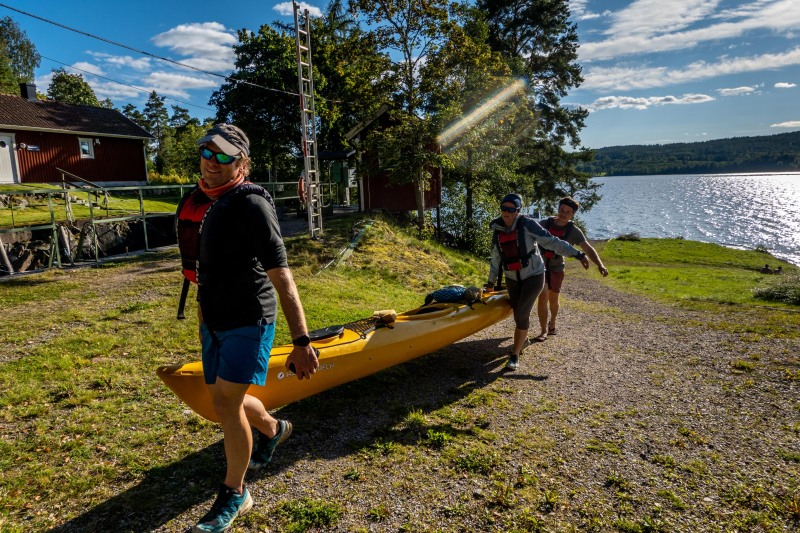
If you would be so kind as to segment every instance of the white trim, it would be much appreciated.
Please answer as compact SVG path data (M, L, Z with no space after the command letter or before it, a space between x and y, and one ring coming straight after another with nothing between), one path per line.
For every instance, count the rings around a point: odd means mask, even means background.
M17 144L14 132L6 132L0 131L0 135L11 137L11 144L9 148L10 166L12 174L12 182L1 182L4 184L17 184L21 183L21 177L18 163L18 159L16 156Z
M85 137L78 137L79 152L81 159L95 159L94 146L94 139ZM84 143L86 147L86 150L84 150Z
M389 104L382 104L376 112L366 119L362 121L345 134L345 140L351 141L355 137L368 126L376 120L382 115L389 110Z
M149 137L143 136L123 135L99 132L85 131L59 130L61 129L43 128L31 127L9 124L0 124L0 128L12 130L51 133L83 136L104 137L130 139L137 139L150 140L155 138L151 136Z

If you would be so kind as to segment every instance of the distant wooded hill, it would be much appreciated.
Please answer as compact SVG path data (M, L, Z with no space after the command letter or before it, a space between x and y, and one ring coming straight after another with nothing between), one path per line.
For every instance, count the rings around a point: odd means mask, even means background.
M608 147L595 150L596 157L593 163L582 165L579 170L596 175L633 175L770 172L785 172L800 171L800 131L766 136L733 138L691 143L680 143L661 145L639 145Z

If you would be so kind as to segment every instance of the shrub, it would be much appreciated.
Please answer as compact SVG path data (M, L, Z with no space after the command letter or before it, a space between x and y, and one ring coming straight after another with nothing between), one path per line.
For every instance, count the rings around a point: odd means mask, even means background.
M165 174L160 174L156 172L151 172L148 177L148 182L153 185L193 184L200 177L195 175L189 176L182 176L173 173Z
M640 241L641 239L640 234L636 232L631 232L633 233L622 234L617 236L617 240L624 241Z
M754 289L754 297L760 299L768 301L780 302L793 305L800 305L800 274L782 275L778 279L766 286Z

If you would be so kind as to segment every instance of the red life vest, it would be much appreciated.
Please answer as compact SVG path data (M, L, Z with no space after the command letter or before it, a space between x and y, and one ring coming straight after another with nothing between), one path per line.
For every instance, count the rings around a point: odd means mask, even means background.
M181 256L182 270L184 277L193 283L197 283L197 261L199 254L200 231L204 217L213 202L210 198L197 188L182 199L178 209L178 215L176 219L176 232Z
M211 199L197 187L185 195L181 200L178 206L175 224L182 264L182 271L186 279L197 284L197 265L200 249L200 239L204 220L211 207L216 205L215 212L219 209L223 210L236 198L241 195L256 194L263 197L275 208L274 202L270 194L264 189L249 182L246 182L223 194L216 200Z
M498 232L498 242L502 259L506 269L512 271L520 270L523 265L520 257L518 241L518 231L514 231L508 233Z
M570 233L574 223L570 220L564 227L556 227L552 218L548 218L542 222L542 226L547 229L550 234L555 236L562 240L566 241L567 238ZM540 250L545 260L548 261L552 259L557 255L554 251L540 247Z
M525 239L524 230L525 221L526 217L520 216L517 220L516 231L506 232L495 229L492 242L499 248L502 263L505 269L511 271L516 271L528 266L530 256L534 252L528 252ZM503 224L502 218L499 218L492 223L498 226Z

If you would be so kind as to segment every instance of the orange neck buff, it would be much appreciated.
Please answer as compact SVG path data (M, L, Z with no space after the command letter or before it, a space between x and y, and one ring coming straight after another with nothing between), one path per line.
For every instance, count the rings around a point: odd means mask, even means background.
M203 178L200 179L198 183L199 187L210 199L215 200L225 193L233 189L243 183L245 179L243 175L239 174L237 177L222 185L210 189Z

